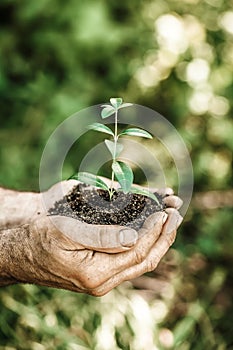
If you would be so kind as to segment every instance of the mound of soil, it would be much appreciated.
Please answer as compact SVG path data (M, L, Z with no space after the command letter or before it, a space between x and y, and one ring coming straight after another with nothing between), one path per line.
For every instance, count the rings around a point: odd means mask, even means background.
M84 184L79 184L78 186L74 187L72 191L55 203L54 207L49 210L49 214L52 215L68 216L89 224L112 225L121 225L131 227L138 230L143 224L143 223L148 216L155 212L165 210L165 205L162 196L156 193L155 194L159 201L158 205L154 200L142 195L134 194L130 193L126 194L120 191L115 191L112 200L110 201L108 192L104 190L91 188Z

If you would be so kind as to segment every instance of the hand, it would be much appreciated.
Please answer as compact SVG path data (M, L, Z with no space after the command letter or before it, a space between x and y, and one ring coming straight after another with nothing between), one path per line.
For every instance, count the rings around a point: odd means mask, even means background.
M111 235L111 242L116 242L114 248L120 247L123 252L112 254L89 249L79 243L83 234L82 230L86 224L79 223L75 227L71 225L71 238L59 231L51 218L39 213L30 224L15 229L2 231L3 245L6 258L2 268L4 272L2 285L23 282L87 293L92 295L99 296L103 295L124 281L137 277L146 272L154 270L175 239L177 228L183 219L175 208L169 207L166 211L153 214L146 220L142 228L137 232L133 230L135 234L127 245L122 244L119 239L119 231L123 228L119 226L114 227L110 226L90 225L94 236L93 241L97 249L102 247L104 241L99 241L99 236ZM172 195L172 191L168 189L169 195L165 201L171 206L177 207L182 203L179 199ZM48 191L49 197L51 201L57 200L56 196L60 190L54 190L57 186L61 189L61 182ZM65 187L73 186L70 181L66 181Z
M38 220L28 228L23 241L15 243L20 245L20 258L24 261L17 261L17 265L10 272L11 276L14 276L16 281L30 283L74 291L87 293L96 296L100 296L105 294L113 288L124 281L137 277L146 272L154 270L170 246L174 241L176 234L176 230L182 219L177 213L175 209L170 209L168 214L163 212L155 213L147 219L143 227L146 232L137 242L132 248L127 251L119 253L111 254L93 251L85 248L67 237L57 230L49 218L45 218ZM14 257L14 246L10 253Z
M35 264L35 275L32 281L34 283L67 289L79 292L83 292L97 296L103 295L122 282L139 276L144 273L155 269L157 265L175 239L177 229L183 219L176 209L182 204L181 200L172 194L172 190L167 189L162 192L169 195L165 200L168 207L166 211L153 214L146 220L143 226L138 232L128 229L124 239L120 240L121 232L125 227L116 226L88 225L69 218L57 217L55 221L45 217L37 220L31 228L31 232L34 237L31 241L33 254L33 260ZM51 203L59 198L57 184L49 192ZM57 223L64 226L69 225L65 236L56 228ZM63 191L73 187L74 182L68 181L62 184ZM122 251L114 254L109 254L95 251L102 249L113 251ZM38 265L42 270L38 275L37 270ZM90 245L94 246L95 250L90 250Z
M64 216L52 216L51 219L56 228L61 232L74 241L85 247L93 250L111 253L121 252L129 249L136 244L137 240L144 235L148 231L143 228L138 232L128 227L116 225L91 225L73 218ZM73 188L79 184L79 182L75 180L69 180L60 182L51 187L48 191L44 193L43 197L46 209L46 212L53 207L56 201L58 201L70 192ZM172 211L169 208L179 209L182 204L182 200L178 197L174 196L173 189L168 188L158 190L153 188L153 192L157 192L164 197L164 201L167 207L166 212L168 213ZM107 183L111 181L108 179L102 178Z

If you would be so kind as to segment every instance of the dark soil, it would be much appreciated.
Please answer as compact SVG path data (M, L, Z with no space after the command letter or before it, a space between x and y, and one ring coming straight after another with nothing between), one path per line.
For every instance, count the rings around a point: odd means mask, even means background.
M153 200L145 196L131 193L125 194L122 192L115 192L111 201L110 202L108 192L101 189L91 189L86 185L82 184L73 188L71 192L60 200L55 203L54 207L49 210L49 215L59 215L71 217L90 224L111 225L117 224L131 227L138 230L143 224L143 223L148 216L157 211L162 211L165 207L162 198L159 194L155 193L159 201L159 205Z

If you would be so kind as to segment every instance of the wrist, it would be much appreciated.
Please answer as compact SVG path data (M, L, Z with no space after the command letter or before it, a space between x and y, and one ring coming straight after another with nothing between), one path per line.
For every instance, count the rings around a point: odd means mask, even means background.
M0 214L0 229L10 228L29 223L38 215L43 211L43 208L41 198L41 193L25 192L21 192L0 188L0 205L1 209Z

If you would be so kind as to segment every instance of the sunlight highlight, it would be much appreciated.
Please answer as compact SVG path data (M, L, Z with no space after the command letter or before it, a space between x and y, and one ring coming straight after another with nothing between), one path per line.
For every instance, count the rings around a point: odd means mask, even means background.
M158 37L158 41L161 47L163 47L174 53L181 53L185 51L188 47L188 43L184 27L183 22L179 17L171 14L167 14L159 17L155 22L155 26Z
M212 93L210 91L202 90L200 91L194 91L190 99L189 100L189 105L190 111L194 114L199 115L203 114L207 112L209 107L209 102L212 97Z
M228 11L224 13L221 17L219 23L220 21L220 25L227 33L228 31L228 33L233 35L233 11Z
M197 58L193 60L187 65L186 72L186 79L190 86L195 87L198 85L205 83L208 79L210 73L210 69L209 65L207 61L203 59L202 59Z

